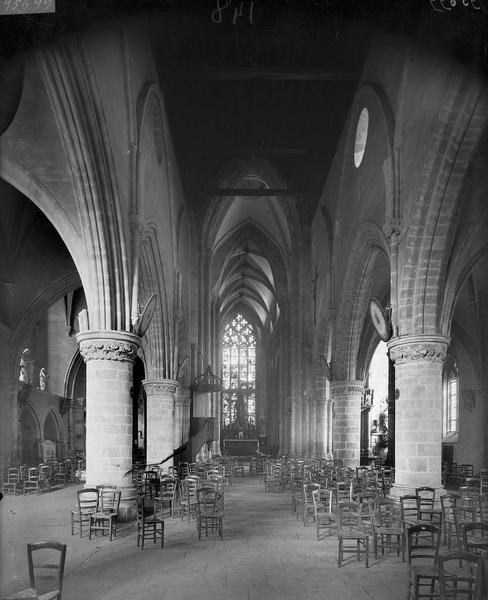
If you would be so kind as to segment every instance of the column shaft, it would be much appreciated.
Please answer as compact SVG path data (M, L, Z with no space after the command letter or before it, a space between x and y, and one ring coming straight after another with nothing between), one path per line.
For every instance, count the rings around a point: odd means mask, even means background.
M443 336L430 336L410 336L406 338L395 338L389 342L390 355L395 364L396 403L395 408L395 494L400 495L412 492L415 487L426 486L441 488L441 446L442 424L442 369L448 346L448 339Z
M331 382L331 389L334 402L334 421L333 425L334 457L346 467L354 467L360 463L360 434L361 412L361 397L364 390L364 383L356 381L343 381L341 382Z
M147 463L158 463L173 453L175 448L174 413L175 395L177 387L177 381L169 379L159 379L157 380L144 380L143 383L147 399L147 444L146 449ZM173 464L173 458L163 464L167 467Z
M113 484L118 486L131 485L131 476L124 474L132 469L132 400L131 395L133 362L139 343L139 338L127 332L107 331L100 332L88 331L78 334L77 338L80 344L80 351L86 362L87 377L86 388L86 485L90 487L99 484Z

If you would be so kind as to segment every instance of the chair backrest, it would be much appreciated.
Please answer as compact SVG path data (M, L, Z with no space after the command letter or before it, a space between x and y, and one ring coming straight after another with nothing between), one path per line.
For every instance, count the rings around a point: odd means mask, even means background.
M312 496L312 492L315 490L320 490L320 484L313 482L307 482L303 484L303 495L305 503L313 504L312 503L313 501Z
M207 479L206 483L212 483L215 487L218 490L222 491L223 489L223 477L220 475L210 475Z
M167 496L174 494L177 486L177 479L170 477L166 476L163 478L161 478L160 485L160 493Z
M338 503L337 519L338 517L338 535L353 531L364 531L364 523L363 519L364 515L362 504L354 501L347 501Z
M30 467L28 470L28 477L29 481L38 481L39 479L39 472L38 467Z
M488 492L485 492L479 495L479 513L480 521L488 522Z
M43 541L27 544L27 550L29 570L30 586L35 589L38 595L52 591L58 590L58 598L61 599L64 573L64 569L67 545L54 541Z
M408 565L414 563L418 560L425 561L426 559L430 560L433 564L437 563L439 553L440 541L440 529L434 525L424 524L413 525L407 529L407 549Z
M426 486L416 488L415 493L419 498L420 508L433 508L434 506L436 489L434 488Z
M39 466L39 475L40 479L49 479L50 477L50 466L48 465L43 464Z
M182 481L182 495L190 502L196 502L197 490L198 481L193 478L188 478Z
M456 531L460 531L461 526L471 522L475 522L478 508L475 504L462 505L456 505L454 509L454 519L455 523Z
M486 545L488 549L488 523L484 522L474 521L476 522L465 523L462 528L463 544L465 551L471 551L476 553L474 549L470 550L469 545L470 539L475 538L478 542L482 538L486 538Z
M145 514L145 496L143 495L138 495L136 499L137 511L137 519L140 524L144 524Z
M83 488L85 489L78 490L77 493L78 508L80 513L85 513L96 512L98 508L99 504L99 490L96 488Z
M441 600L481 600L481 587L483 583L483 570L482 557L473 553L458 550L454 550L441 554L438 559L439 573L439 590Z
M118 514L119 506L120 505L121 491L113 489L104 488L99 492L100 502L100 507L103 512L108 512Z
M214 486L209 486L205 485L197 489L197 512L208 511L215 511L217 507L218 499L218 492Z
M409 494L400 497L400 502L402 514L402 520L407 521L411 519L417 520L419 516L420 504L420 499L418 495Z
M333 491L331 490L327 490L322 488L312 489L312 498L314 509L315 514L322 513L332 513Z
M451 494L445 494L440 497L441 506L442 512L442 516L443 522L450 521L454 521L454 509L457 503L458 496Z
M338 503L342 502L351 501L351 481L336 481L336 495Z
M10 483L19 482L20 478L20 472L18 467L10 467L8 468L7 477L7 481Z
M374 527L388 527L390 528L395 526L402 527L402 513L401 508L392 498L381 498L383 499L378 499L372 504L371 508L372 522Z

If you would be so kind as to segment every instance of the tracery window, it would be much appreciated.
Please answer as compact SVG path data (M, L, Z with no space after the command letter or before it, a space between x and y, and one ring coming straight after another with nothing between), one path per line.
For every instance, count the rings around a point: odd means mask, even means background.
M225 438L235 438L240 437L255 438L256 409L255 402L255 368L256 338L254 328L240 313L225 327L223 335L223 386L224 390L222 394L222 433Z
M444 378L443 389L443 434L444 436L458 432L459 384L459 375L456 363L453 361L449 361L446 366Z

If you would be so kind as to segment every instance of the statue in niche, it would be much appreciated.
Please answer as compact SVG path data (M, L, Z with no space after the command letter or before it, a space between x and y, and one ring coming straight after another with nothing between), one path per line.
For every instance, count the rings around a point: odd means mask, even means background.
M25 384L32 385L33 381L33 377L34 365L35 361L32 357L32 353L30 349L26 348L22 353L20 364L19 381Z
M47 385L48 375L46 370L44 367L40 369L39 376L39 389L42 391L47 391Z

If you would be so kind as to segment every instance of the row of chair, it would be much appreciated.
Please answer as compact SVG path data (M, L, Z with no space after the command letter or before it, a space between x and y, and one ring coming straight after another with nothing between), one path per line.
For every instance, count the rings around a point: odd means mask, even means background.
M25 465L13 466L7 468L5 480L2 480L2 493L5 494L15 495L21 493L25 494L34 492L38 494L42 492L48 492L54 487L64 486L75 481L75 472L71 460L66 461L51 461L34 466Z

